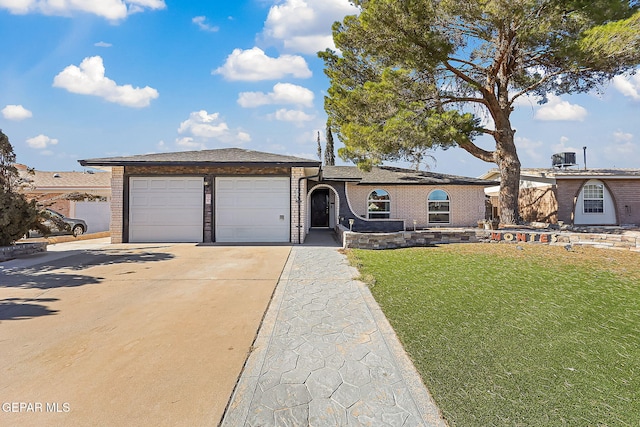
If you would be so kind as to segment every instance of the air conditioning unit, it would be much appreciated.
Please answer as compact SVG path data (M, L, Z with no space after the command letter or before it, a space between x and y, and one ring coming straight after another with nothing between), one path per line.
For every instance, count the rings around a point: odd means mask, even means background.
M552 155L552 167L557 168L563 168L577 165L576 160L576 152L565 152Z

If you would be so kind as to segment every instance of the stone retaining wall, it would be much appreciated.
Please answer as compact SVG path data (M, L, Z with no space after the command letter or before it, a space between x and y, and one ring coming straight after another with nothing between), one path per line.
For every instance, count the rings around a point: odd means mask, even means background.
M608 249L630 250L640 252L640 232L618 234L598 233L583 233L547 230L499 230L461 229L434 229L388 233L363 233L351 232L343 227L338 227L337 231L339 239L343 242L343 248L374 249L391 249L411 247L421 247L452 243L479 243L483 242L523 244L540 244L589 246Z
M343 248L376 249L390 249L425 246L430 246L438 244L455 243L476 243L480 241L473 229L437 229L414 231L405 231L393 233L363 233L351 232L343 228L337 233L342 236Z
M16 257L21 256L30 255L35 253L46 252L48 242L30 242L28 243L16 243L15 245L3 247L0 247L0 262L16 258Z

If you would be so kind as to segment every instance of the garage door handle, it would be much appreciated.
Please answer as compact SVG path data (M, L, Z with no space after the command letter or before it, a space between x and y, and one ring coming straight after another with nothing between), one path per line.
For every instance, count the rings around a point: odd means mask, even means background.
M280 215L279 218L280 220L284 220L285 219L285 215Z

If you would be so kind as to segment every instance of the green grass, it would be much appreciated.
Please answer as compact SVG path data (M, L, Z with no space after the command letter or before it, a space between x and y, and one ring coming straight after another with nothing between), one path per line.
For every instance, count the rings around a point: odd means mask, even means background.
M465 244L386 251L350 251L350 258L360 271L399 337L448 422L454 426L640 426L640 254L579 247L567 252L563 247L537 245Z

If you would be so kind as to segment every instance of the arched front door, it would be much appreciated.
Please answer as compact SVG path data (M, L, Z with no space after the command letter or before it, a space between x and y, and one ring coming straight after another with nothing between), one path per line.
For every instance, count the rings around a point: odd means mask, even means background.
M330 212L329 195L329 188L322 188L313 191L311 195L311 227L329 227Z

